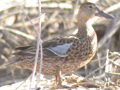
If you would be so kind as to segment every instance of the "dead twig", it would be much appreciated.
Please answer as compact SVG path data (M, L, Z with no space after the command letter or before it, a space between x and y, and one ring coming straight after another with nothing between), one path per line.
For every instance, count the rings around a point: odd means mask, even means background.
M32 19L31 20L34 25L38 24L39 23L38 19L40 18L44 18L45 13L44 15L43 13L42 16ZM22 27L23 24L20 22L17 23L12 25L11 27L16 27L14 28ZM31 22L29 21L25 21L24 25L25 24L27 26L31 26ZM41 22L44 22L44 19L42 19ZM57 21L57 20L56 19L56 21ZM55 22L55 21L54 20L54 22Z
M109 77L110 74L109 73L111 69L110 68L109 61L110 63L109 57L108 59L109 54L109 50L107 50L106 60L105 73L105 79L104 77L105 81L104 87L109 86L110 76Z
M11 32L15 34L20 35L26 38L33 40L35 40L35 37L31 35L29 35L18 30L14 29L8 28L1 26L0 25L0 30L5 30Z
M119 67L120 67L120 64L116 62L111 59L109 60L115 65Z
M37 78L37 82L35 86L35 89L37 89L38 82L40 79L41 72L42 68L42 62L43 54L42 47L41 34L41 18L39 18L39 26L38 24L39 28L37 32L38 39L37 40L37 46L35 58L33 72L31 81L30 90L32 89L32 85L34 80L35 73L36 71L38 58L39 54L40 54L40 63L39 74ZM41 0L38 0L39 4L39 17L41 14ZM40 53L39 52L40 49Z
M32 74L28 77L28 78L21 83L15 90L18 90L27 80L31 78Z
M97 59L93 60L89 63L97 62L99 60ZM106 59L106 57L102 57L98 59L101 60L99 61ZM113 56L114 55L110 55L108 56L109 58Z
M100 67L96 69L87 75L85 78L86 79L91 75L102 68L103 68L107 65L105 64ZM108 65L110 62L107 64Z
M50 17L47 21L42 27L41 29L43 30L48 24L50 24L52 19L56 17L59 13L61 11L55 11Z
M43 57L43 53L42 46L41 33L41 18L39 18L39 26L38 24L39 28L38 32L39 34L37 43L38 42L39 42L40 52L40 63L39 74L38 74L36 87L37 87L38 81L42 79L40 78L42 69ZM39 16L41 16L41 0L38 0L39 4Z

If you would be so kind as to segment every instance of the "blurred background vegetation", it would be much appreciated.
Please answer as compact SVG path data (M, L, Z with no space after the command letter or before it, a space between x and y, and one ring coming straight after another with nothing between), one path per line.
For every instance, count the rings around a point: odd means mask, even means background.
M42 14L39 18L38 15L38 0L0 0L0 65L1 65L6 62L14 59L15 58L11 55L14 50L15 47L36 44L36 40L37 36L35 30L26 16L25 13L28 15L35 26L38 30L38 19L41 18L42 28L42 36L41 36L43 41L48 40L52 38L71 34L77 29L77 23L76 16L79 5L84 2L89 1L97 4L99 8L107 13L113 14L112 15L116 18L113 20L107 20L103 18L94 17L93 22L93 26L98 36L98 51L93 61L90 62L87 66L80 69L80 70L76 71L77 74L85 76L90 74L89 73L99 68L100 69L96 72L95 72L88 77L89 78L94 75L97 79L101 79L102 81L105 76L105 69L107 68L102 68L106 61L107 49L111 52L120 52L120 0L41 0L42 2ZM14 65L12 66L4 67L0 68L0 86L17 82L23 80L28 77L31 73L31 71L19 66ZM111 57L111 56L112 55L108 56L112 58L112 60L117 62L118 66L120 65L119 58L119 53L116 54L118 55L114 54L115 55ZM115 67L113 71L111 68L111 72L115 72L120 73L120 67L116 67ZM116 80L112 74L111 76L114 82ZM117 85L119 84L120 86L120 82L118 82Z

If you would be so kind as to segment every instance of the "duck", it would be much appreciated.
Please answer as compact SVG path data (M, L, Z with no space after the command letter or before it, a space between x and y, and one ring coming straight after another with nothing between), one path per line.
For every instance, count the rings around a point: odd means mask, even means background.
M41 73L44 75L53 76L55 76L55 78L57 85L61 85L61 75L64 74L65 74L78 69L84 66L90 62L94 56L97 50L97 36L95 31L90 23L88 23L89 20L95 16L103 17L107 19L111 19L115 18L111 15L105 13L98 8L95 4L90 2L86 2L86 3L81 4L78 11L77 18L78 32L74 35L70 35L58 38L56 38L46 41L42 43L43 51L43 60L42 69ZM15 51L14 56L15 54L17 58L16 59L6 63L5 65L7 65L16 64L24 67L28 69L33 70L34 65L34 61L36 52L36 45L28 45L30 46L19 47L15 49ZM39 71L40 63L39 58L40 60L40 55L39 56L37 64L36 73L40 72ZM40 54L40 52L38 53Z

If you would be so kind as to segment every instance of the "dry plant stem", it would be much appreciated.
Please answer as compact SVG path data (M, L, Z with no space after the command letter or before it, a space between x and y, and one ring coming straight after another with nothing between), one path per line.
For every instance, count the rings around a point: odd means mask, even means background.
M110 52L111 55L115 55L120 57L120 53L118 52Z
M119 8L120 6L120 2L117 2L119 3L115 4L108 8L103 11L107 12L110 12L115 10Z
M106 84L108 86L109 86L110 76L110 74L109 73L111 68L109 64L110 61L109 56L109 49L111 41L112 38L110 37L107 44L107 49L106 60L105 73L105 79L104 77L105 81L104 88Z
M39 55L40 54L40 65L39 74L37 78L37 82L34 89L36 90L37 88L38 80L39 82L42 68L42 48L41 35L41 19L39 18L39 28L37 32L38 39L37 40L37 46L36 55L35 59L33 72L31 84L30 89L32 89L32 86L35 74L36 70L38 57ZM38 0L39 4L39 17L41 15L41 0ZM39 52L39 48L40 49L40 53Z
M120 73L119 73L107 72L110 74L115 75L119 75L120 77Z
M120 64L116 62L115 62L111 59L109 60L115 65L119 67L120 67Z
M84 66L85 70L85 76L87 76L88 72L88 66L86 65Z
M89 63L97 62L99 60L97 59L93 60ZM100 61L106 59L106 57L102 57L101 56ZM112 57L114 55L109 55L109 57Z
M1 58L4 59L7 63L9 61L7 57L5 55L1 54Z
M15 90L18 90L27 80L31 78L32 74L28 77L28 78L21 83Z
M101 78L104 78L105 74L106 73L102 73L102 74L98 76L94 76L90 78L89 79L89 80L93 80L95 83L95 80L101 80Z
M55 11L47 21L42 27L41 29L43 29L41 30L45 29L46 26L50 23L51 23L51 20L57 16L59 14L60 10L58 11L59 10Z
M97 55L99 68L101 67L101 62L100 57L98 52L97 50ZM102 73L102 69L100 69L99 72L100 76Z
M5 30L11 32L15 34L20 35L26 38L33 40L35 40L35 37L31 35L29 35L18 30L14 29L8 28L1 26L0 25L0 30Z
M102 68L106 66L106 64L103 65L99 68L96 69L87 75L85 78L86 79L91 75ZM108 65L110 63L109 61Z
M38 24L39 20L38 22L38 19L44 17L45 13L43 14L42 15L42 16L32 19L31 20L34 25ZM17 23L12 25L11 27L16 27L14 28L22 27L22 23L20 22ZM26 21L25 24L27 26L31 26L31 22L30 21Z
M0 16L0 20L10 16L15 15L23 12L21 11L13 11L15 12L11 12L7 14L5 14Z
M34 28L36 32L36 35L37 33L38 35L37 30L35 26L28 15L26 13L24 10L25 9L23 9L15 4L16 3L12 3L16 5L16 7L20 9L21 11L22 9L22 11L30 22Z
M0 38L2 43L4 43L10 48L8 49L12 49L12 48L9 43L5 40L1 38Z
M5 3L8 5L5 5L5 7L0 8L0 12L5 11L8 9L18 6L18 5L11 3ZM24 4L22 3L20 3L19 6Z
M33 26L35 30L38 37L37 43L37 47L36 52L34 65L33 72L30 85L30 89L33 89L31 88L33 84L33 83L36 70L38 57L39 51L39 40L40 36L38 31L37 30L35 26L32 22L28 15L27 15L23 9L16 5L16 7L23 11L23 12L26 16Z
M28 28L25 23L25 18L26 16L21 12L20 14L22 18L22 24L23 28L27 30L28 32ZM22 6L23 10L25 7L26 6ZM25 4L25 1L24 2Z
M39 51L39 37L37 40L37 46L35 58L33 70L31 81L30 86L30 90L32 90L32 87L35 75L37 64L38 57ZM39 36L39 35L38 34L38 36Z
M68 9L72 9L72 4L64 3L60 3L62 2L57 3L53 2L55 3L44 3L42 4L42 8L62 8L60 9L64 8ZM54 5L53 6L53 4L54 4ZM37 5L36 4L36 6L37 6Z
M113 82L110 81L110 84L114 85L114 86L119 89L116 90L119 90L120 88L120 86L119 86Z
M75 14L77 7L78 9L79 1L80 0L76 0L75 4L73 10L74 8L74 13L72 17L73 17L72 20L73 22L75 20L75 16L76 12Z
M109 63L110 61L108 57L109 55L109 50L107 50L106 61L105 74L105 81L104 88L106 84L108 87L109 85L109 79L110 81L109 72L110 68Z
M38 32L39 34L37 43L38 42L39 42L40 52L40 65L38 77L37 76L37 81L35 89L37 88L38 81L41 80L40 77L42 69L42 65L43 53L42 46L41 33L41 18L39 18L39 28ZM38 0L39 4L39 17L41 14L41 0Z

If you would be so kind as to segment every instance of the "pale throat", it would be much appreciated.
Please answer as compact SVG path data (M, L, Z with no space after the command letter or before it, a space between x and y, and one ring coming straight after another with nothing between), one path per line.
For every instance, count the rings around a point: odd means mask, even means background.
M92 26L91 19L90 19L87 21L81 20L81 23L79 20L78 25L78 29L77 36L81 37L92 36L95 32Z
M92 22L91 20L93 19L89 19L86 24L87 28L87 34L88 36L92 36L95 32L94 27L93 29L92 25L91 21Z

